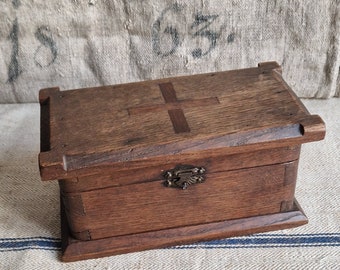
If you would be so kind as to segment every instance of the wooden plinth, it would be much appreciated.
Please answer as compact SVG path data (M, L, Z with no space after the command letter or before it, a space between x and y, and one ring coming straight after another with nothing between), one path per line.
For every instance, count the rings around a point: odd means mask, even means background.
M62 239L62 261L67 262L103 257L107 256L139 251L176 245L187 244L196 242L250 234L283 229L299 226L309 222L296 200L292 211L268 215L245 218L184 227L178 228L127 235L113 237L95 240L83 241L77 240L70 235L66 218L62 204L61 207Z

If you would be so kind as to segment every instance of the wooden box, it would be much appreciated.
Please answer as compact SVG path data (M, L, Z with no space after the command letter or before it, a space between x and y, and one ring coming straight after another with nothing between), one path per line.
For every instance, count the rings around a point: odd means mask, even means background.
M324 124L320 117L309 113L293 92L282 79L280 66L274 62L267 62L254 68L117 85L66 91L59 91L58 87L40 90L41 118L41 152L38 156L42 180L58 179L60 186L62 217L63 261L71 261L207 240L287 228L307 223L307 219L295 200L294 195L300 149L302 143L323 139L325 132Z

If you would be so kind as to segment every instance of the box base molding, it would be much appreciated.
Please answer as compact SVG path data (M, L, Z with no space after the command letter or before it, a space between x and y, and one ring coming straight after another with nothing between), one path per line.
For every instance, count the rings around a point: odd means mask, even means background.
M291 211L260 216L231 220L210 223L148 232L86 241L78 240L72 237L69 232L67 221L63 206L61 202L61 225L62 247L62 261L67 262L104 257L114 255L151 249L167 247L171 246L211 240L257 233L290 228L306 224L308 220L296 200L295 200L293 209Z

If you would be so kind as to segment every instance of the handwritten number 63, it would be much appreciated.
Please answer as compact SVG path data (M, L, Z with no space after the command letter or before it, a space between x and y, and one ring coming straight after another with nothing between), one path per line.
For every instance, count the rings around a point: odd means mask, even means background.
M165 9L154 23L152 27L152 40L153 52L157 55L162 57L166 57L171 55L175 53L178 48L181 44L181 38L178 30L175 26L167 25L162 32L161 26L165 19L166 15L171 13L175 14L179 14L183 9L183 7L177 4L175 4ZM191 51L191 55L195 58L200 58L207 55L216 47L217 41L221 34L208 29L209 27L218 17L218 15L203 15L202 13L198 13L194 16L194 20L190 27L190 29L193 31L191 35L193 39L198 37L207 39L209 46L205 51L200 48L196 48ZM162 48L161 39L163 35L168 35L171 41L170 47L166 49Z

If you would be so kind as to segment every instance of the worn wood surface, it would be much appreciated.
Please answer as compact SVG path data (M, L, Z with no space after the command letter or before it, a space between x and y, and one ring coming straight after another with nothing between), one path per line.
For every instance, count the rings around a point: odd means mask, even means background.
M294 196L300 148L301 143L323 139L325 132L324 123L319 116L310 114L281 77L281 68L274 62L261 64L256 68L166 79L121 85L66 91L59 91L58 87L40 91L41 115L41 148L39 162L42 180L59 179L63 212L63 260L69 261L147 249L151 248L290 227L306 223L306 218L294 201ZM165 187L162 178L164 171L175 168L180 164L192 165L206 169L206 180L202 183L190 186L185 190Z
M113 166L118 170L141 168L159 163L166 158L169 162L181 159L185 160L196 153L209 155L213 152L229 153L247 152L252 150L287 146L322 139L324 135L324 124L318 116L311 116L282 79L279 72L280 68L277 64L270 62L255 68L150 81L69 91L60 91L56 88L41 90L40 100L44 113L48 113L50 121L46 121L46 115L42 117L43 148L39 156L42 178L46 180L52 179L69 178L90 174L94 168L99 171L101 166Z
M264 166L237 170L208 173L205 182L191 186L185 190L165 187L162 180L109 188L105 188L79 193L61 194L69 219L70 230L81 239L85 240L98 239L113 236L192 225L224 220L276 213L281 211L283 201L287 206L283 209L286 211L291 210L286 202L293 202L297 165L297 160L288 163Z
M101 173L97 173L94 169L93 174L85 176L59 180L60 186L63 193L78 192L88 191L103 188L118 186L122 186L153 181L162 179L162 175L165 171L173 168L179 164L179 160L170 162L165 160L164 162L156 165L155 164L138 169L133 169L117 171L115 167L109 166ZM255 167L260 166L283 163L299 159L300 150L300 146L288 146L288 147L260 150L249 152L224 155L194 156L185 160L185 164L193 164L196 166L207 168L208 172L220 172L238 169Z
M221 221L164 230L146 232L121 236L111 237L97 240L85 241L74 239L70 233L64 212L61 213L62 219L62 260L66 262L103 257L107 256L156 248L168 247L174 245L189 244L194 242L211 240L228 237L285 229L306 224L308 220L296 201L292 209L287 212L231 220Z

